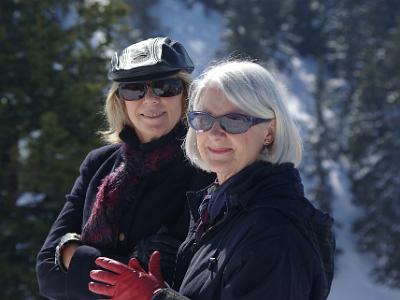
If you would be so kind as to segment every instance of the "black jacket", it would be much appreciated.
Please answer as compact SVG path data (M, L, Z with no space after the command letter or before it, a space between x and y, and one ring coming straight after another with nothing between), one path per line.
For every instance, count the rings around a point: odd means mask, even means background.
M303 189L298 171L290 164L273 165L265 162L257 162L243 170L225 183L229 185L217 201L225 201L226 208L219 219L196 242L194 234L198 217L197 207L204 197L205 191L189 195L192 217L191 224L187 238L179 250L178 257L175 288L179 293L171 289L163 289L154 296L153 300L179 299L238 300L266 299L271 300L318 300L326 298L329 292L333 273L333 257L335 244L331 229L333 219L313 207L303 195Z
M76 180L71 192L66 197L65 205L51 228L44 244L37 257L37 277L41 294L50 299L93 299L97 298L94 294L88 291L89 271L96 268L93 260L100 256L107 256L118 260L127 264L134 246L137 242L146 237L157 232L163 225L168 228L170 234L183 241L186 235L189 222L189 214L186 204L186 191L205 187L213 181L214 176L197 170L182 156L160 170L152 173L142 179L138 187L139 191L136 198L141 200L132 205L133 209L126 211L121 221L121 230L127 238L120 242L116 249L107 248L101 249L85 245L79 247L72 258L68 272L64 274L54 263L55 249L61 238L65 233L72 232L80 233L90 214L95 201L98 188L103 178L121 163L121 144L105 146L91 151L80 166L80 175ZM140 145L144 150L158 147L168 135L156 141ZM173 138L181 139L185 132L182 128L180 134Z

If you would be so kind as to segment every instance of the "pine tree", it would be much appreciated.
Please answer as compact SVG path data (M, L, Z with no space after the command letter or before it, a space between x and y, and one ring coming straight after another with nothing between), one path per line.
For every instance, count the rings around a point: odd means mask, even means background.
M398 170L400 166L396 149L399 145L400 140L399 127L400 105L399 96L400 90L396 79L400 60L394 56L400 53L399 36L399 18L394 18L393 11L400 12L400 6L386 2L378 4L372 1L365 8L363 16L368 24L364 24L364 31L365 41L362 49L364 61L363 67L359 77L359 86L352 100L351 113L351 125L352 131L350 152L352 159L352 174L354 201L365 211L365 215L356 221L354 228L359 234L359 249L371 253L376 257L372 274L378 280L395 287L400 287L400 255L393 246L400 243L400 187L398 177Z
M94 1L62 1L44 0L20 1L4 0L0 5L0 95L0 194L1 198L0 239L2 250L0 255L1 299L39 299L35 276L35 257L49 229L64 201L64 196L71 186L80 162L89 149L100 144L96 134L101 122L101 117L98 113L101 109L104 91L107 84L106 74L109 58L105 55L112 45L113 37L120 27L115 23L126 14L124 5L116 0L104 5Z

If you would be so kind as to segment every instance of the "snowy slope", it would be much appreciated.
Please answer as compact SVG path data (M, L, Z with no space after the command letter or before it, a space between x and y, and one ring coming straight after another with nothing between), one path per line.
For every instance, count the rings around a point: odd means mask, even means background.
M337 269L329 298L329 300L400 300L400 290L394 290L382 285L378 285L371 280L368 275L371 271L371 265L368 256L358 253L355 248L355 237L351 230L352 221L361 213L357 207L353 205L350 198L351 192L346 170L348 162L344 159L336 162L330 161L330 182L332 183L335 199L333 206L333 216L337 224L341 225L335 229L336 235L337 245L344 253L338 257L336 264ZM315 68L312 61L301 59L294 57L290 63L292 71L290 74L280 74L280 78L284 82L288 89L288 99L291 110L304 132L310 127L314 126L312 119L313 106L312 91L311 87L314 83L315 75Z
M361 255L355 251L355 238L350 229L351 222L359 212L350 202L350 192L345 170L346 162L331 162L331 172L330 177L337 198L334 204L334 217L342 226L336 230L337 245L344 251L337 261L337 270L329 300L400 300L400 290L391 290L384 286L376 284L369 279L370 266L367 256ZM183 6L179 0L160 0L160 4L155 7L154 14L158 16L164 16L160 20L166 32L174 39L181 41L187 48L196 65L195 75L199 74L214 57L215 52L222 44L220 38L224 30L222 17L214 13L206 15L202 6L197 4L190 10ZM307 126L313 125L312 110L312 100L310 84L314 82L314 70L312 62L296 58L291 61L293 72L289 74L280 74L280 77L288 88L288 95L290 110L295 115L297 120L302 126L302 130L307 130Z
M221 17L215 13L211 13L207 17L203 6L196 3L190 11L178 0L160 0L160 4L155 7L154 16L164 16L160 18L163 29L171 38L182 42L189 53L194 62L196 67L193 75L196 76L205 68L214 57L215 51L221 47L220 35L223 27Z

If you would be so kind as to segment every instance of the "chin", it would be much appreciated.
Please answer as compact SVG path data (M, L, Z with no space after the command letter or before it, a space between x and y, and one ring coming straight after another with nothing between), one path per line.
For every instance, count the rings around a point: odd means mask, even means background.
M212 162L208 162L207 164L209 168L212 172L219 173L226 173L230 171L228 170L232 170L232 169L230 161L220 161L218 162L214 161Z

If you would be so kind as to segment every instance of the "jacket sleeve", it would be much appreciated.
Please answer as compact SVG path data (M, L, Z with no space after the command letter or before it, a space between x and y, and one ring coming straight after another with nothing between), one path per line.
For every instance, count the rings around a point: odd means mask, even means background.
M65 204L56 220L53 224L43 245L37 256L36 271L40 293L48 299L96 299L95 295L88 291L89 273L95 266L94 261L97 257L103 255L102 250L88 246L79 246L71 261L69 269L67 273L62 272L55 264L55 249L63 235L69 232L81 233L82 217L86 191L90 181L96 171L99 163L95 159L96 155L92 151L82 163L80 169L80 175L76 180L70 194L67 195ZM128 261L128 259L118 258L120 260Z
M190 300L190 299L180 294L171 288L163 288L156 292L151 299L152 300Z
M280 231L273 234L269 234L268 238L260 237L255 237L253 243L247 243L245 246L238 250L225 267L221 284L221 300L253 300L257 299L280 300L309 300L312 282L312 263L310 262L308 254L304 255L304 245L298 245L296 241L300 241L287 232Z

